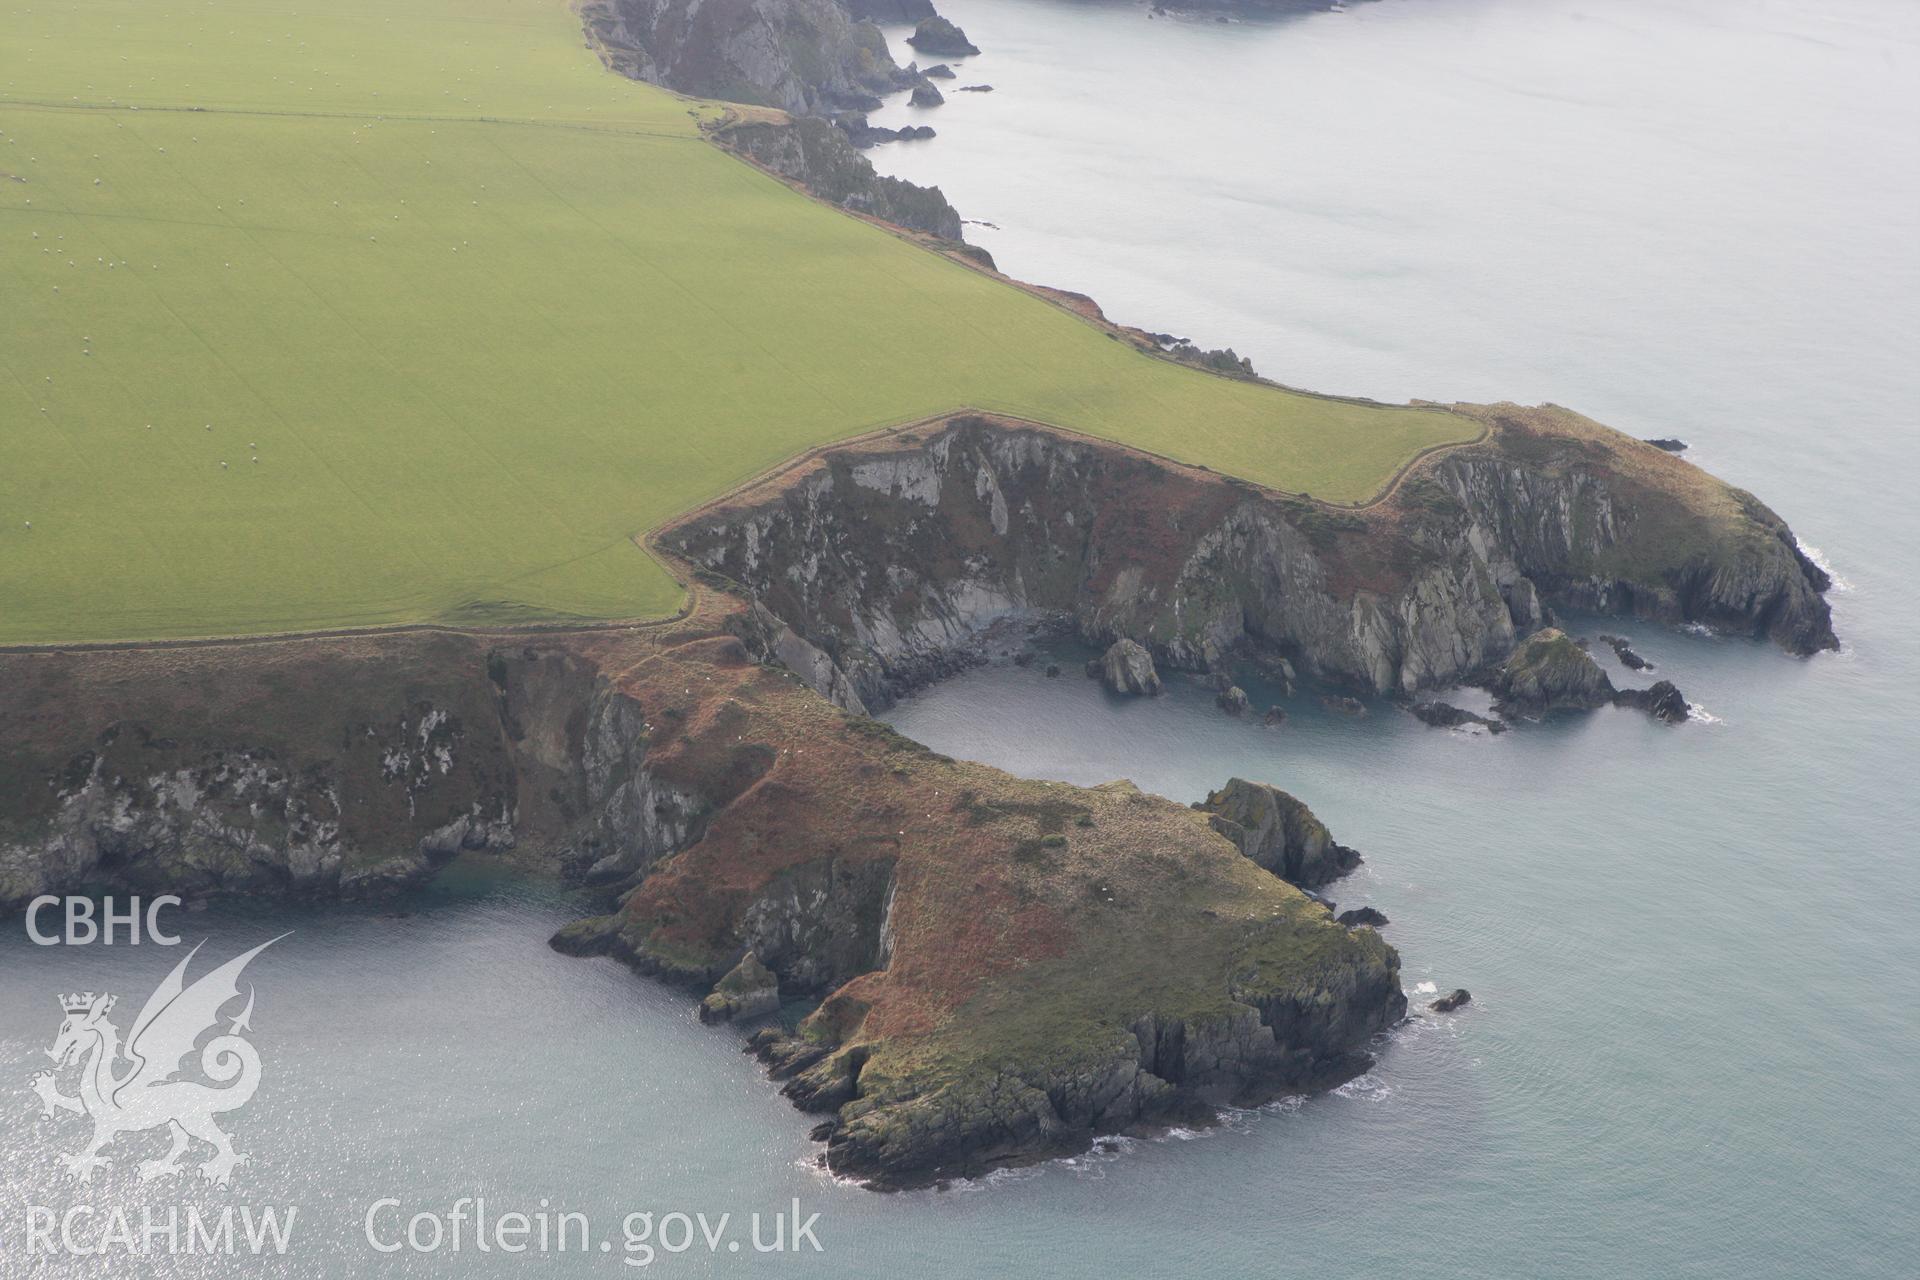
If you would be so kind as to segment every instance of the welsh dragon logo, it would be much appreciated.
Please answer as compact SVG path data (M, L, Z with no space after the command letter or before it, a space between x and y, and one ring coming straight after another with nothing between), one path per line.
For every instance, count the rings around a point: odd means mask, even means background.
M218 1030L221 1010L240 995L239 978L248 963L284 934L241 955L187 985L184 977L199 945L181 961L146 1000L123 1047L118 1027L109 1019L118 997L90 992L60 997L64 1020L48 1054L62 1070L83 1059L77 1097L61 1094L54 1071L40 1071L31 1082L47 1117L62 1111L85 1115L93 1124L92 1140L77 1154L60 1157L67 1170L82 1184L112 1162L101 1153L122 1135L165 1127L171 1130L172 1146L163 1158L141 1162L137 1173L142 1182L180 1174L181 1159L195 1139L213 1147L214 1155L198 1167L202 1178L226 1187L235 1168L247 1162L214 1118L241 1108L254 1096L261 1078L260 1056L242 1033L249 1030L255 997L249 986L245 1008L199 1050L199 1070L212 1084L177 1077L205 1032Z

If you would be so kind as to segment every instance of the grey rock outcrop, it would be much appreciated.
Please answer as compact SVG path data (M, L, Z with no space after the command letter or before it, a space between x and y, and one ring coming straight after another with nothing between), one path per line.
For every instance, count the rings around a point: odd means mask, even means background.
M1109 647L1100 661L1101 679L1106 688L1117 694L1129 696L1157 696L1163 692L1163 683L1155 667L1152 656L1145 647L1132 640L1122 637Z

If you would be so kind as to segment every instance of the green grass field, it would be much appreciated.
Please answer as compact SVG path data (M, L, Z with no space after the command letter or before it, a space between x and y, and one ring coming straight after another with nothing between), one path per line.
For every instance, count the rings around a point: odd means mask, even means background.
M969 404L1040 419L1335 501L1366 499L1420 448L1473 435L1473 424L1443 413L1365 407L1224 380L1139 355L1057 308L805 199L699 139L695 105L603 70L562 0L0 0L0 644L215 635L431 620L655 616L677 608L680 592L631 537L812 445Z

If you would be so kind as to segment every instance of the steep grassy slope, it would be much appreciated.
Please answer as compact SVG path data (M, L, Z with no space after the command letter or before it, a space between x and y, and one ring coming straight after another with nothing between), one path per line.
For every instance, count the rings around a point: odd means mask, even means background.
M1365 499L1419 448L1474 434L1475 426L1439 412L1359 406L1210 377L1138 355L1061 311L799 196L700 140L697 105L602 71L563 0L345 0L323 6L259 0L0 0L0 293L0 643L221 634L442 618L621 617L669 613L679 592L630 537L811 445L967 404L1038 418L1334 500Z

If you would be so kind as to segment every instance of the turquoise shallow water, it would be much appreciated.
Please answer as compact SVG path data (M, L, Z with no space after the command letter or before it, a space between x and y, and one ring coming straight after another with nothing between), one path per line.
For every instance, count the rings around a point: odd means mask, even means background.
M1119 318L1234 346L1289 382L1381 396L1554 398L1640 434L1680 434L1713 470L1761 493L1834 563L1843 653L1800 662L1747 642L1631 627L1637 646L1714 718L1671 731L1614 711L1487 739L1425 729L1385 708L1351 721L1300 700L1281 731L1226 719L1190 684L1152 702L1115 703L1089 682L1001 664L956 678L896 709L894 724L938 748L1073 782L1125 777L1185 801L1237 773L1292 788L1369 859L1333 896L1386 911L1410 982L1472 988L1476 1001L1454 1019L1417 1018L1385 1043L1377 1070L1334 1095L945 1192L883 1197L830 1183L809 1166L808 1128L738 1052L738 1035L695 1024L688 1000L603 963L554 956L544 938L580 908L565 894L474 878L394 913L217 908L183 922L220 959L292 927L252 970L266 1085L232 1128L255 1160L230 1193L138 1187L125 1160L90 1198L100 1203L299 1204L295 1249L282 1260L141 1259L115 1268L134 1276L627 1275L625 1251L547 1256L373 1254L361 1235L366 1206L390 1195L412 1212L483 1194L499 1208L580 1210L616 1245L625 1212L773 1213L798 1197L819 1219L822 1255L661 1254L649 1269L682 1275L1688 1277L1911 1276L1919 1252L1920 1046L1912 785L1920 741L1915 448L1920 16L1906 3L1394 0L1272 25L1171 22L1125 6L950 0L944 7L987 51L958 83L995 82L994 95L950 95L934 144L877 152L884 167L943 184L1014 273L1092 292ZM21 1252L20 1206L75 1202L52 1162L77 1131L38 1117L26 1083L58 1024L57 991L112 988L133 1005L178 956L146 947L55 954L0 930L0 1277L83 1273Z

